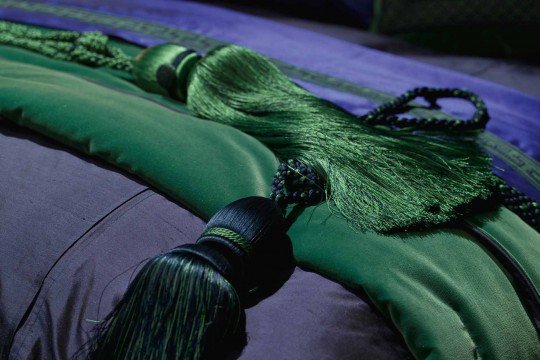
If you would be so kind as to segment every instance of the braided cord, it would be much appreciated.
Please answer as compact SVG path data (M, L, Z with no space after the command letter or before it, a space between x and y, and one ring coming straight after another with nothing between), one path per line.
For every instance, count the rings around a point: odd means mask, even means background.
M394 99L382 105L362 116L358 117L359 120L370 125L381 125L396 128L410 128L414 130L441 131L467 131L484 129L489 119L487 108L484 102L479 96L468 90L420 87L413 89ZM470 101L475 106L475 114L467 121L450 118L445 119L435 118L408 118L395 115L408 110L407 103L419 97L423 97L429 104L431 108L440 108L436 101L441 98L458 98ZM531 198L501 180L495 190L496 195L500 202L536 230L540 232L540 205Z
M537 231L540 231L540 205L534 200L518 190L501 181L497 186L497 193L502 204L512 211Z
M225 228L217 227L212 227L214 228L209 228L205 230L201 237L202 238L206 236L216 236L224 238L234 243L240 247L244 251L249 254L252 253L253 248L252 244L247 241L244 237L237 233L229 229Z
M319 203L324 199L325 193L321 180L312 167L305 165L299 161L294 159L289 159L280 164L274 176L271 191L270 198L278 203L282 207L293 204L308 205L313 205Z
M467 90L447 88L433 88L422 87L412 89L390 101L381 105L373 110L364 115L358 117L359 120L370 125L383 125L395 128L402 128L411 127L416 130L445 131L466 131L484 129L489 119L489 115L484 101L477 95L472 92ZM396 115L409 109L408 103L419 97L423 97L429 104L431 108L440 109L437 100L441 98L458 98L470 101L475 108L475 114L468 120L462 120L450 118L437 118L431 117L425 118L401 117Z
M0 44L5 45L18 47L38 53L57 60L71 61L94 67L106 67L129 72L132 68L133 59L127 55L120 49L109 45L109 41L108 37L100 32L87 32L81 33L69 31L54 31L46 32L24 25L0 21Z

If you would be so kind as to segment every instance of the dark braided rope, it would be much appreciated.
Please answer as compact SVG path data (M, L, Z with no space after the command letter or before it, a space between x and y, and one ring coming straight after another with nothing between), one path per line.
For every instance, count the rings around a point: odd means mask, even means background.
M278 203L282 207L293 204L307 205L313 205L322 201L325 196L324 188L321 179L316 173L312 167L302 164L299 160L289 159L280 164L274 176L271 191L270 198Z
M512 211L537 231L540 231L540 205L534 200L518 190L501 181L497 186L497 194L502 204Z
M447 88L435 88L419 87L408 91L392 100L383 104L364 115L358 117L359 120L370 125L380 125L389 126L393 128L406 128L411 127L416 130L443 131L467 131L483 129L489 120L489 115L484 101L477 95L472 92L467 90ZM475 111L472 117L468 120L455 119L450 117L446 118L426 117L428 118L403 117L396 115L408 110L407 105L413 100L420 97L424 98L433 109L440 109L437 100L443 98L457 98L467 100L473 104Z
M423 87L413 89L358 118L369 125L382 125L397 128L411 128L415 130L448 131L467 131L484 129L489 119L486 105L480 97L472 92L467 90L444 88L430 88ZM475 114L468 121L450 118L445 119L429 118L411 118L399 117L394 115L407 110L406 105L417 97L423 97L429 104L431 108L440 109L436 101L441 98L458 98L470 101L475 107ZM501 203L515 213L523 220L540 232L540 208L538 203L531 198L501 180L495 190L495 195Z

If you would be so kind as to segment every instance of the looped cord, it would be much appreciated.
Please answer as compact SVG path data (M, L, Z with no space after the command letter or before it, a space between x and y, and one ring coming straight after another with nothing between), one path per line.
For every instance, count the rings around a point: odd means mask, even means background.
M380 125L389 126L395 128L412 128L416 130L441 131L467 131L484 129L490 118L484 101L476 94L468 90L448 88L438 88L418 87L410 90L390 101L381 105L364 115L358 117L359 120L371 125ZM404 117L397 116L397 114L408 111L407 104L413 100L420 97L424 98L429 103L431 108L436 109L441 109L436 100L443 98L457 98L467 100L473 104L475 111L472 117L468 120L463 120L451 118L440 118L430 117L426 118Z

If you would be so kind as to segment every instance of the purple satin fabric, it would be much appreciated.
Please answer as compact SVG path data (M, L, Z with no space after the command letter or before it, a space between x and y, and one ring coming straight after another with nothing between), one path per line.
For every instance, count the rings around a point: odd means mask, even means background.
M540 157L540 143L538 139L540 132L540 101L509 88L463 74L417 62L315 33L213 6L187 1L156 0L151 2L140 0L117 0L111 1L89 0L41 0L36 3L64 5L117 16L134 18L170 26L216 39L249 47L269 56L300 67L331 75L370 88L397 95L411 88L419 86L452 87L466 88L479 94L487 103L492 119L488 125L488 130L538 161ZM126 30L97 25L37 12L30 13L13 8L2 9L0 3L0 17L20 21L81 31L98 29L143 46L150 46L164 41L157 36L151 36ZM514 168L508 165L508 160L495 159L495 171L512 185L536 199L540 199L540 189L530 181L540 184L540 170L537 162L521 173L515 170L515 166L521 166L522 159L513 159ZM373 101L326 87L300 82L303 86L357 114L365 113L376 105ZM452 102L445 108L454 115L466 118L470 111L469 105L462 102ZM512 161L513 154L506 154Z

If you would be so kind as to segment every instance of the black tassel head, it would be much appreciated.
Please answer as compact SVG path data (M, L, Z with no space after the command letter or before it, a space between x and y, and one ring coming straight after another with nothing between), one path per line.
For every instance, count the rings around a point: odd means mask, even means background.
M271 199L252 197L237 201L220 210L209 222L206 229L197 244L184 245L152 259L144 266L130 285L124 297L96 332L96 337L90 346L91 358L98 359L203 359L222 358L241 351L246 341L244 307L248 304L253 289L264 288L268 279L283 269L285 265L276 265L272 253L283 259L292 259L283 217L280 210ZM283 257L283 251L289 251L289 257Z
M290 273L289 272L294 265L291 245L286 233L286 226L282 211L275 202L267 198L257 197L249 197L234 202L220 210L208 223L205 231L198 241L199 244L204 244L223 249L225 254L230 253L235 254L230 258L239 263L235 266L240 270L241 281L243 285L236 288L241 294L244 306L251 305L262 297L275 290Z

